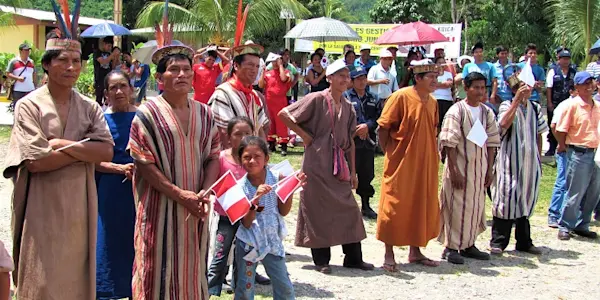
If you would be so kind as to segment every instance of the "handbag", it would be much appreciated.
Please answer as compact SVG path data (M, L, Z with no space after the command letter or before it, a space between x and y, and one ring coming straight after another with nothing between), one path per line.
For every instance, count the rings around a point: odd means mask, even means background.
M9 100L13 100L13 95L14 85L16 82L16 80L11 78L7 76L4 85L7 91L7 99ZM19 77L27 70L27 66L25 66L18 76Z
M325 91L328 105L328 109L330 114L330 118L332 131L331 134L333 141L333 175L341 181L350 181L351 178L348 163L345 156L345 153L342 148L338 146L335 136L335 129L334 112L331 105L332 99L331 95Z

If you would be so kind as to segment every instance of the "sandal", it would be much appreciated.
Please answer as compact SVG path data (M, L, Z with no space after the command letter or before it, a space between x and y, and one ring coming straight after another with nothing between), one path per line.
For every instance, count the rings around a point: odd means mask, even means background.
M328 265L320 265L322 266L316 265L315 267L316 271L317 271L324 274L331 274L332 272L331 267Z
M413 263L418 264L429 267L437 267L439 266L439 262L437 262L425 257L420 258L415 260L409 260L409 263Z
M398 272L397 267L397 265L394 261L394 263L384 263L382 267L385 271L392 273L394 273Z

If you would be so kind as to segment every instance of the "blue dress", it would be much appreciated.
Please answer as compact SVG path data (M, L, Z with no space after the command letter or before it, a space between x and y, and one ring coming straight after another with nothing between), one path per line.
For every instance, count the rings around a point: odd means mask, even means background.
M134 255L134 235L135 213L132 184L129 180L123 183L124 175L96 172L96 180L98 195L98 210L96 276L96 298L101 299L120 299L132 296L132 270ZM134 163L126 148L129 142L130 128L136 112L105 113L106 120L115 144L114 149L113 163L120 164Z

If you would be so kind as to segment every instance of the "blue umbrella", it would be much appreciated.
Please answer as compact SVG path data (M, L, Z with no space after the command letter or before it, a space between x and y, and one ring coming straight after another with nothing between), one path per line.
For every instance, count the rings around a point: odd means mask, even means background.
M112 23L106 22L94 25L86 29L81 35L81 37L88 38L94 38L110 36L119 36L132 35L132 32L128 29L120 25Z
M590 55L593 55L600 54L600 38L599 40L595 42L593 46L591 48L589 52Z

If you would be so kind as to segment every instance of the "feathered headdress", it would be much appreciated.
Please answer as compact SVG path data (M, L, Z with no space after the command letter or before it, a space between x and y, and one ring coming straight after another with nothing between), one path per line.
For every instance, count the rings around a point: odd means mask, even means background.
M258 55L262 53L265 49L261 46L253 43L246 43L245 45L241 45L242 40L246 22L250 7L250 4L247 4L244 9L242 0L238 0L236 31L235 30L234 43L232 49L232 56L235 57L240 55L249 54L254 54Z
M59 38L48 39L46 46L46 50L68 50L81 52L81 45L77 39L78 33L78 24L81 5L81 0L75 0L75 8L71 19L71 16L67 0L58 0L58 5L55 0L50 0L60 32Z
M155 32L155 36L157 44L157 49L152 56L152 60L154 64L158 64L159 61L166 56L176 54L182 54L187 56L192 60L194 55L194 50L186 46L182 45L175 45L173 42L173 35L174 23L169 23L168 16L168 6L169 0L166 0L163 12L162 23L162 29L159 23L154 24Z

